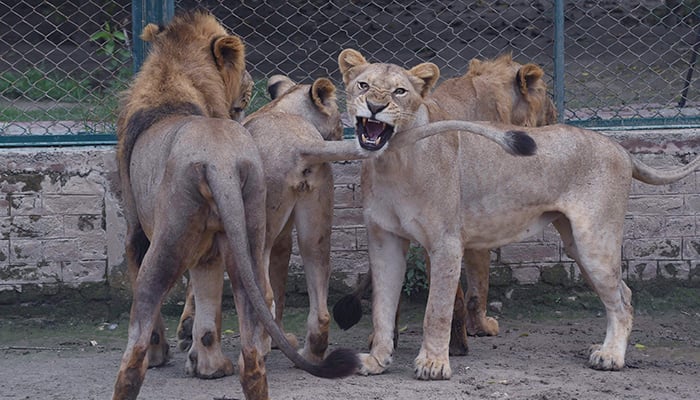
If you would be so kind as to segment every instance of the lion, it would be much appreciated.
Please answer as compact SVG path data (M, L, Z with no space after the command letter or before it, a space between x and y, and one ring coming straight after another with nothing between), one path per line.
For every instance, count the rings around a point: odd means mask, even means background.
M433 112L434 118L471 121L492 121L524 126L541 126L556 123L557 115L555 107L547 93L547 85L543 79L544 71L537 65L529 63L523 65L513 60L511 54L504 54L492 60L471 59L466 73L459 77L446 80L439 85L425 99L426 106ZM493 336L498 334L499 329L497 320L486 316L486 309L489 280L490 254L488 250L466 249L463 258L469 266L466 270L468 288L466 298L460 284L457 289L450 340L450 355L464 355L468 352L467 334L475 336ZM361 299L371 286L371 274L366 274L352 293L342 298L333 308L334 318L342 329L348 329L359 321L362 313ZM393 343L396 347L399 332L395 330ZM427 257L427 266L429 271L430 262Z
M335 378L354 373L358 365L357 355L349 350L340 349L328 355L322 364L315 364L300 356L288 342L271 314L272 292L263 260L265 232L265 177L260 156L253 140L243 126L233 120L235 99L240 98L245 69L244 46L240 38L229 34L210 13L192 12L177 16L163 29L151 23L144 28L143 38L152 43L152 48L140 71L124 95L117 124L118 148L117 159L127 227L126 242L126 261L133 291L128 340L114 386L113 399L136 399L144 379L146 368L167 361L167 344L158 313L165 295L185 270L189 269L193 292L199 308L193 326L195 340L187 361L201 375L216 375L220 371L210 370L210 364L221 365L221 358L216 318L220 313L224 267L231 280L241 330L240 379L246 399L269 399L263 355L268 344L263 332L267 331L296 366L317 376Z
M269 260L269 274L274 296L276 322L282 327L282 317L285 301L285 290L292 245L292 227L296 228L300 252L302 257L309 295L310 309L307 325L308 330L301 354L309 360L319 361L323 359L328 346L330 315L327 308L328 285L330 276L330 244L333 210L333 179L330 161L338 159L355 159L359 155L355 146L344 146L350 152L317 153L313 149L323 149L324 141L337 141L342 139L341 117L336 102L336 88L328 78L318 78L311 84L297 84L284 75L274 75L268 81L268 91L273 101L244 119L244 126L252 136L261 154L266 178L267 206L264 260ZM189 289L185 306L178 328L181 349L188 349L192 341L191 329L195 308L191 292ZM289 341L296 347L297 343L295 335L287 335Z
M356 50L344 49L338 59L346 91L348 113L355 122L356 139L362 148L376 152L376 156L363 161L361 182L373 287L372 307L374 334L370 352L360 355L362 375L383 373L392 362L394 320L406 267L405 256L410 240L425 247L431 261L430 285L423 325L423 343L414 364L415 378L429 380L449 379L452 373L449 361L450 324L464 249L485 250L523 239L551 223L561 235L566 251L577 263L584 278L598 295L605 306L607 317L606 335L602 344L591 348L588 365L597 370L620 370L625 364L625 353L633 319L630 290L621 278L620 251L628 195L633 178L648 184L660 185L678 181L700 167L700 156L685 166L669 171L655 170L634 159L623 147L598 133L560 124L541 127L516 127L532 137L537 145L536 153L529 157L513 157L477 135L453 132L429 137L406 146L392 147L393 141L401 138L403 132L438 118L426 98L439 75L439 68L431 63L422 63L408 70L393 64L370 63ZM517 128L511 125L485 122L478 124L505 131Z

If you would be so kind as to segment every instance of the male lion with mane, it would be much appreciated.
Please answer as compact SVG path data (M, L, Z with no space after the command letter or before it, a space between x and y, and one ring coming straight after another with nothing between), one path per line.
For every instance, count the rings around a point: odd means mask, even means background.
M522 64L515 62L510 54L504 54L492 60L471 59L466 74L446 80L425 97L425 104L431 112L432 120L445 119L472 121L492 121L524 126L541 126L556 123L556 110L547 93L547 86L543 79L544 71L533 63ZM485 316L489 283L490 250L465 249L464 255L467 289L466 300L461 285L457 287L450 339L450 355L466 355L468 350L467 334L481 336L498 334L499 329L497 319ZM351 294L344 297L333 308L334 319L342 329L348 329L360 320L362 313L361 299L371 286L371 274L366 274ZM399 328L395 326L394 343L396 348ZM429 274L430 259L426 256L426 266Z
M441 134L399 148L392 145L407 130L437 119L424 99L439 76L439 67L426 62L407 70L393 64L369 63L357 50L347 49L339 54L339 66L346 89L348 114L356 121L356 136L361 147L378 155L363 161L361 182L373 287L372 306L374 333L370 354L361 354L361 374L379 374L386 370L392 361L394 321L406 268L405 255L411 240L425 247L431 261L430 285L423 326L423 342L415 363L415 377L426 380L449 379L452 373L449 361L450 323L464 249L485 250L523 239L551 222L561 235L566 251L579 265L582 275L600 298L606 309L607 329L603 344L592 347L588 363L595 370L618 370L623 367L628 338L632 327L631 291L621 279L620 250L628 195L633 178L655 186L678 181L700 167L700 157L680 168L670 171L655 170L636 160L618 144L597 133L563 125L518 128L532 136L537 144L537 153L530 157L512 157L490 142L467 132ZM506 131L516 127L509 125L484 123L480 125Z
M347 376L356 370L358 362L355 352L341 349L330 354L320 365L302 358L288 342L270 312L272 294L263 259L265 232L265 178L259 153L253 139L239 123L233 121L245 72L244 46L240 38L231 35L208 13L194 12L175 17L164 29L150 23L143 31L144 39L153 43L150 53L124 97L117 125L119 170L127 229L126 242L126 262L133 289L128 339L115 384L113 399L136 399L148 367L167 361L167 346L159 313L165 294L189 267L193 293L199 309L193 324L193 334L202 344L197 353L190 353L188 360L201 375L219 375L219 371L211 369L209 363L220 365L220 347L213 344L219 341L221 296L224 266L230 276L241 332L240 379L246 399L269 399L263 356L268 346L263 329L267 331L296 366L317 376L332 378Z

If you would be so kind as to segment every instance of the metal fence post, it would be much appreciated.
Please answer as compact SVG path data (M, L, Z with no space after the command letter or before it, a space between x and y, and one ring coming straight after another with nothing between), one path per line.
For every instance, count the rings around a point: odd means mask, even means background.
M174 0L132 0L132 22L133 64L134 74L138 71L146 56L146 44L139 38L143 28L149 23L155 23L163 25L168 23L174 15Z
M564 16L565 0L555 0L554 5L554 73L553 80L554 102L557 110L559 123L565 122L565 111L564 107L565 99L564 74L565 74L564 63Z

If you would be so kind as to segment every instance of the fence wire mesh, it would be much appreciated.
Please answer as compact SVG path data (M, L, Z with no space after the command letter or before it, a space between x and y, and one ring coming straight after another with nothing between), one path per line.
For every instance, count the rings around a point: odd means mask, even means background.
M539 63L547 73L552 92L559 90L565 97L565 121L600 126L612 121L641 120L650 125L674 123L699 126L700 74L693 69L698 47L700 0L602 0L571 0L564 2L564 38L555 38L554 0L449 1L420 1L294 0L280 3L267 0L237 1L175 1L176 12L194 8L208 8L234 33L242 37L246 43L248 68L257 81L254 108L267 101L264 92L265 78L279 72L303 83L320 76L328 76L342 87L337 66L338 53L348 46L359 50L372 62L392 62L407 67L430 60L440 66L442 79L464 74L471 58L487 59L509 51L517 61ZM49 1L21 0L0 2L0 49L0 136L95 133L113 133L118 92L126 87L132 72L130 48L131 30L131 2L123 0ZM554 42L564 39L564 87L553 87Z

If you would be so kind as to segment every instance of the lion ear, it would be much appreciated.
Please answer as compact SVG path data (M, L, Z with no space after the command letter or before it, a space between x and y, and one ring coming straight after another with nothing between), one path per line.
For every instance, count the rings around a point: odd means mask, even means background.
M241 39L236 36L223 36L213 40L211 46L213 55L216 61L218 69L231 68L242 73L245 69L245 47Z
M468 71L472 71L477 70L479 69L482 63L482 61L478 59L475 58L469 61Z
M518 71L516 75L516 83L518 87L521 94L526 97L529 95L529 89L534 87L535 83L543 77L544 71L538 66L534 64L529 63L522 66Z
M273 75L268 79L267 86L267 90L270 97L273 100L279 97L283 94L287 92L290 88L296 85L296 83L285 75Z
M330 115L333 109L338 107L335 103L336 99L336 88L330 80L326 78L319 78L314 81L310 90L310 95L317 108L327 115Z
M344 84L347 85L358 73L355 68L359 66L367 65L368 63L364 57L357 50L351 49L345 49L339 54L338 61L340 71L343 77Z
M157 25L153 23L149 23L144 27L141 35L140 36L141 39L146 42L153 42L156 38L159 33L164 29L162 26Z
M411 68L408 72L409 74L414 76L419 79L422 83L421 87L416 87L420 91L422 98L427 94L437 81L439 79L440 73L439 69L436 64L430 63L423 63Z

